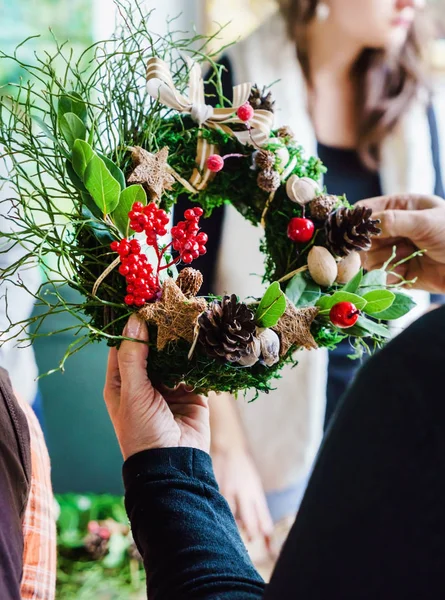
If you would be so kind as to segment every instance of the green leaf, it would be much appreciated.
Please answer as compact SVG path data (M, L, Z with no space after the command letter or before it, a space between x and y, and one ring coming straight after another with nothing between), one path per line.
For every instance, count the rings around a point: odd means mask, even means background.
M97 240L103 245L109 245L115 238L111 235L109 226L99 218L97 216L94 212L89 209L87 204L84 199L84 204L82 207L82 216L90 222L87 225L92 231ZM89 195L85 195L90 198L90 201L96 211L100 212L92 199Z
M381 312L389 308L393 303L395 298L395 294L388 290L374 290L364 294L363 298L368 302L364 308L365 313L373 315L377 313Z
M60 118L59 123L59 127L70 149L73 147L75 141L78 139L84 140L86 136L86 128L84 124L81 120L76 114L72 113L66 113Z
M96 154L90 161L87 166L84 175L84 182L85 186L91 195L94 201L101 211L103 215L109 214L113 212L119 203L120 191L120 185L112 175L101 159Z
M358 292L361 295L373 290L378 289L386 289L387 273L383 270L375 270L369 272L365 274L360 285Z
M321 295L321 287L311 280L307 280L301 272L292 278L286 288L286 295L289 299L296 307L307 306L313 306Z
M402 293L395 293L394 296L395 296L394 301L391 306L387 309L374 315L374 317L380 320L394 320L399 318L403 316L412 310L416 305L416 304L412 298Z
M355 305L358 310L363 310L367 303L367 301L362 297L358 295L351 293L343 291L339 291L331 295L323 295L315 304L322 310L329 310L336 304L340 302L350 302Z
M128 230L129 222L128 213L132 208L133 202L140 202L145 205L147 201L146 193L141 185L136 184L128 187L121 192L118 205L112 214L112 218L115 224L124 237L128 237Z
M342 289L343 292L356 293L362 281L363 277L363 269L360 269L358 273L347 283L346 283Z
M80 179L83 180L84 175L86 168L88 164L95 154L94 150L92 148L88 143L81 139L77 139L74 143L72 150L72 165L74 170Z
M49 127L44 121L44 120L37 115L33 115L33 121L35 121L48 138L53 142L58 144L58 142L52 131L51 131Z
M280 318L284 313L286 309L286 298L280 287L279 282L274 282L266 291L257 309L255 317L257 324L261 327L271 327L275 326Z
M87 108L85 103L80 95L76 92L69 92L66 94L64 94L59 97L58 106L58 119L60 120L62 116L68 113L75 113L86 125L87 115Z
M352 327L344 331L351 335L361 337L372 337L376 336L384 338L390 338L391 335L389 329L385 325L377 323L363 316L360 316L356 324Z
M77 190L81 192L87 192L82 180L79 178L74 170L70 160L68 159L67 158L66 164L66 168L67 174L72 183Z
M106 166L114 178L119 182L121 190L124 190L126 187L126 183L125 176L121 169L112 161L104 155L98 152L97 154L104 162Z

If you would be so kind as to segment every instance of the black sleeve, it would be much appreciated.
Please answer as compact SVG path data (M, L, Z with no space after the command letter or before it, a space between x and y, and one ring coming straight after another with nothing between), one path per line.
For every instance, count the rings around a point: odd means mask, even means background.
M30 472L31 467L29 431L25 415L19 407L13 394L9 380L4 370L0 368L0 596L1 600L21 600L20 587L23 565L23 545L22 518L24 513L29 490Z
M193 267L201 271L203 278L203 285L200 291L200 295L208 295L214 293L215 271L221 239L224 219L225 207L221 206L213 210L212 215L207 218L203 218L201 222L203 231L209 236L209 240L207 244L207 253L194 261ZM223 94L227 99L232 100L232 88L233 84L231 70L231 65L229 59L223 55L218 64L222 66L221 78ZM194 205L193 199L183 194L178 200L174 208L174 224L182 220L185 210ZM211 83L205 83L206 102L214 106L218 101L215 88ZM209 73L205 77L206 81L210 75Z
M147 593L150 600L212 599L227 600L257 600L263 596L264 583L252 565L240 537L229 507L219 492L213 473L210 455L190 448L172 448L145 451L130 457L124 465L123 472L126 495L125 500L134 538L143 558L147 576Z
M327 433L296 520L265 595L266 600L282 598L361 600L393 599L414 600L445 597L445 401L443 387L443 373L445 362L445 308L440 308L424 316L365 364L344 400Z

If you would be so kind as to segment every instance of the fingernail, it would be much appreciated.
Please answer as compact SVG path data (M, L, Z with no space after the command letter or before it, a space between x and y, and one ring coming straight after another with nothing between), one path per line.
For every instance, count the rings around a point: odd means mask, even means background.
M141 334L142 322L140 318L136 314L132 314L126 324L123 333L124 337L134 338L135 339L139 339Z

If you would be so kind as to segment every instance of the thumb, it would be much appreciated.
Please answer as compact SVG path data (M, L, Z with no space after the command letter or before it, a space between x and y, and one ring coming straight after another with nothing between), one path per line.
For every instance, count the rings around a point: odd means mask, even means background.
M373 218L380 220L380 227L382 231L380 238L407 238L415 243L423 229L424 219L423 211L409 210L386 210L382 212L373 214Z
M118 354L119 370L123 389L131 396L135 391L140 391L142 386L151 385L147 373L148 341L148 330L145 321L141 320L136 314L132 314L129 319L123 331L124 336L141 341L130 341L126 340L122 342Z

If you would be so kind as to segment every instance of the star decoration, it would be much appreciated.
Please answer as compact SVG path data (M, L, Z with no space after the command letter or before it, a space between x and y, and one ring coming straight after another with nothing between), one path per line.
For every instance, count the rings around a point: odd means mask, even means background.
M280 352L281 356L285 355L293 345L310 349L316 349L318 346L310 331L312 323L319 311L318 307L297 308L288 299L286 310L278 322L276 326L272 328L279 336L281 341Z
M132 156L133 162L136 166L128 179L128 183L142 185L148 193L151 201L158 201L165 189L170 190L175 180L168 170L167 157L168 159L168 148L164 147L154 155L137 145L132 152Z
M195 327L197 323L198 317L207 307L207 301L203 298L187 298L176 284L173 279L169 278L164 281L162 292L162 296L160 300L152 304L148 304L141 309L139 313L146 321L155 323L158 327L157 336L157 346L158 350L163 350L167 343L181 338L193 344Z

